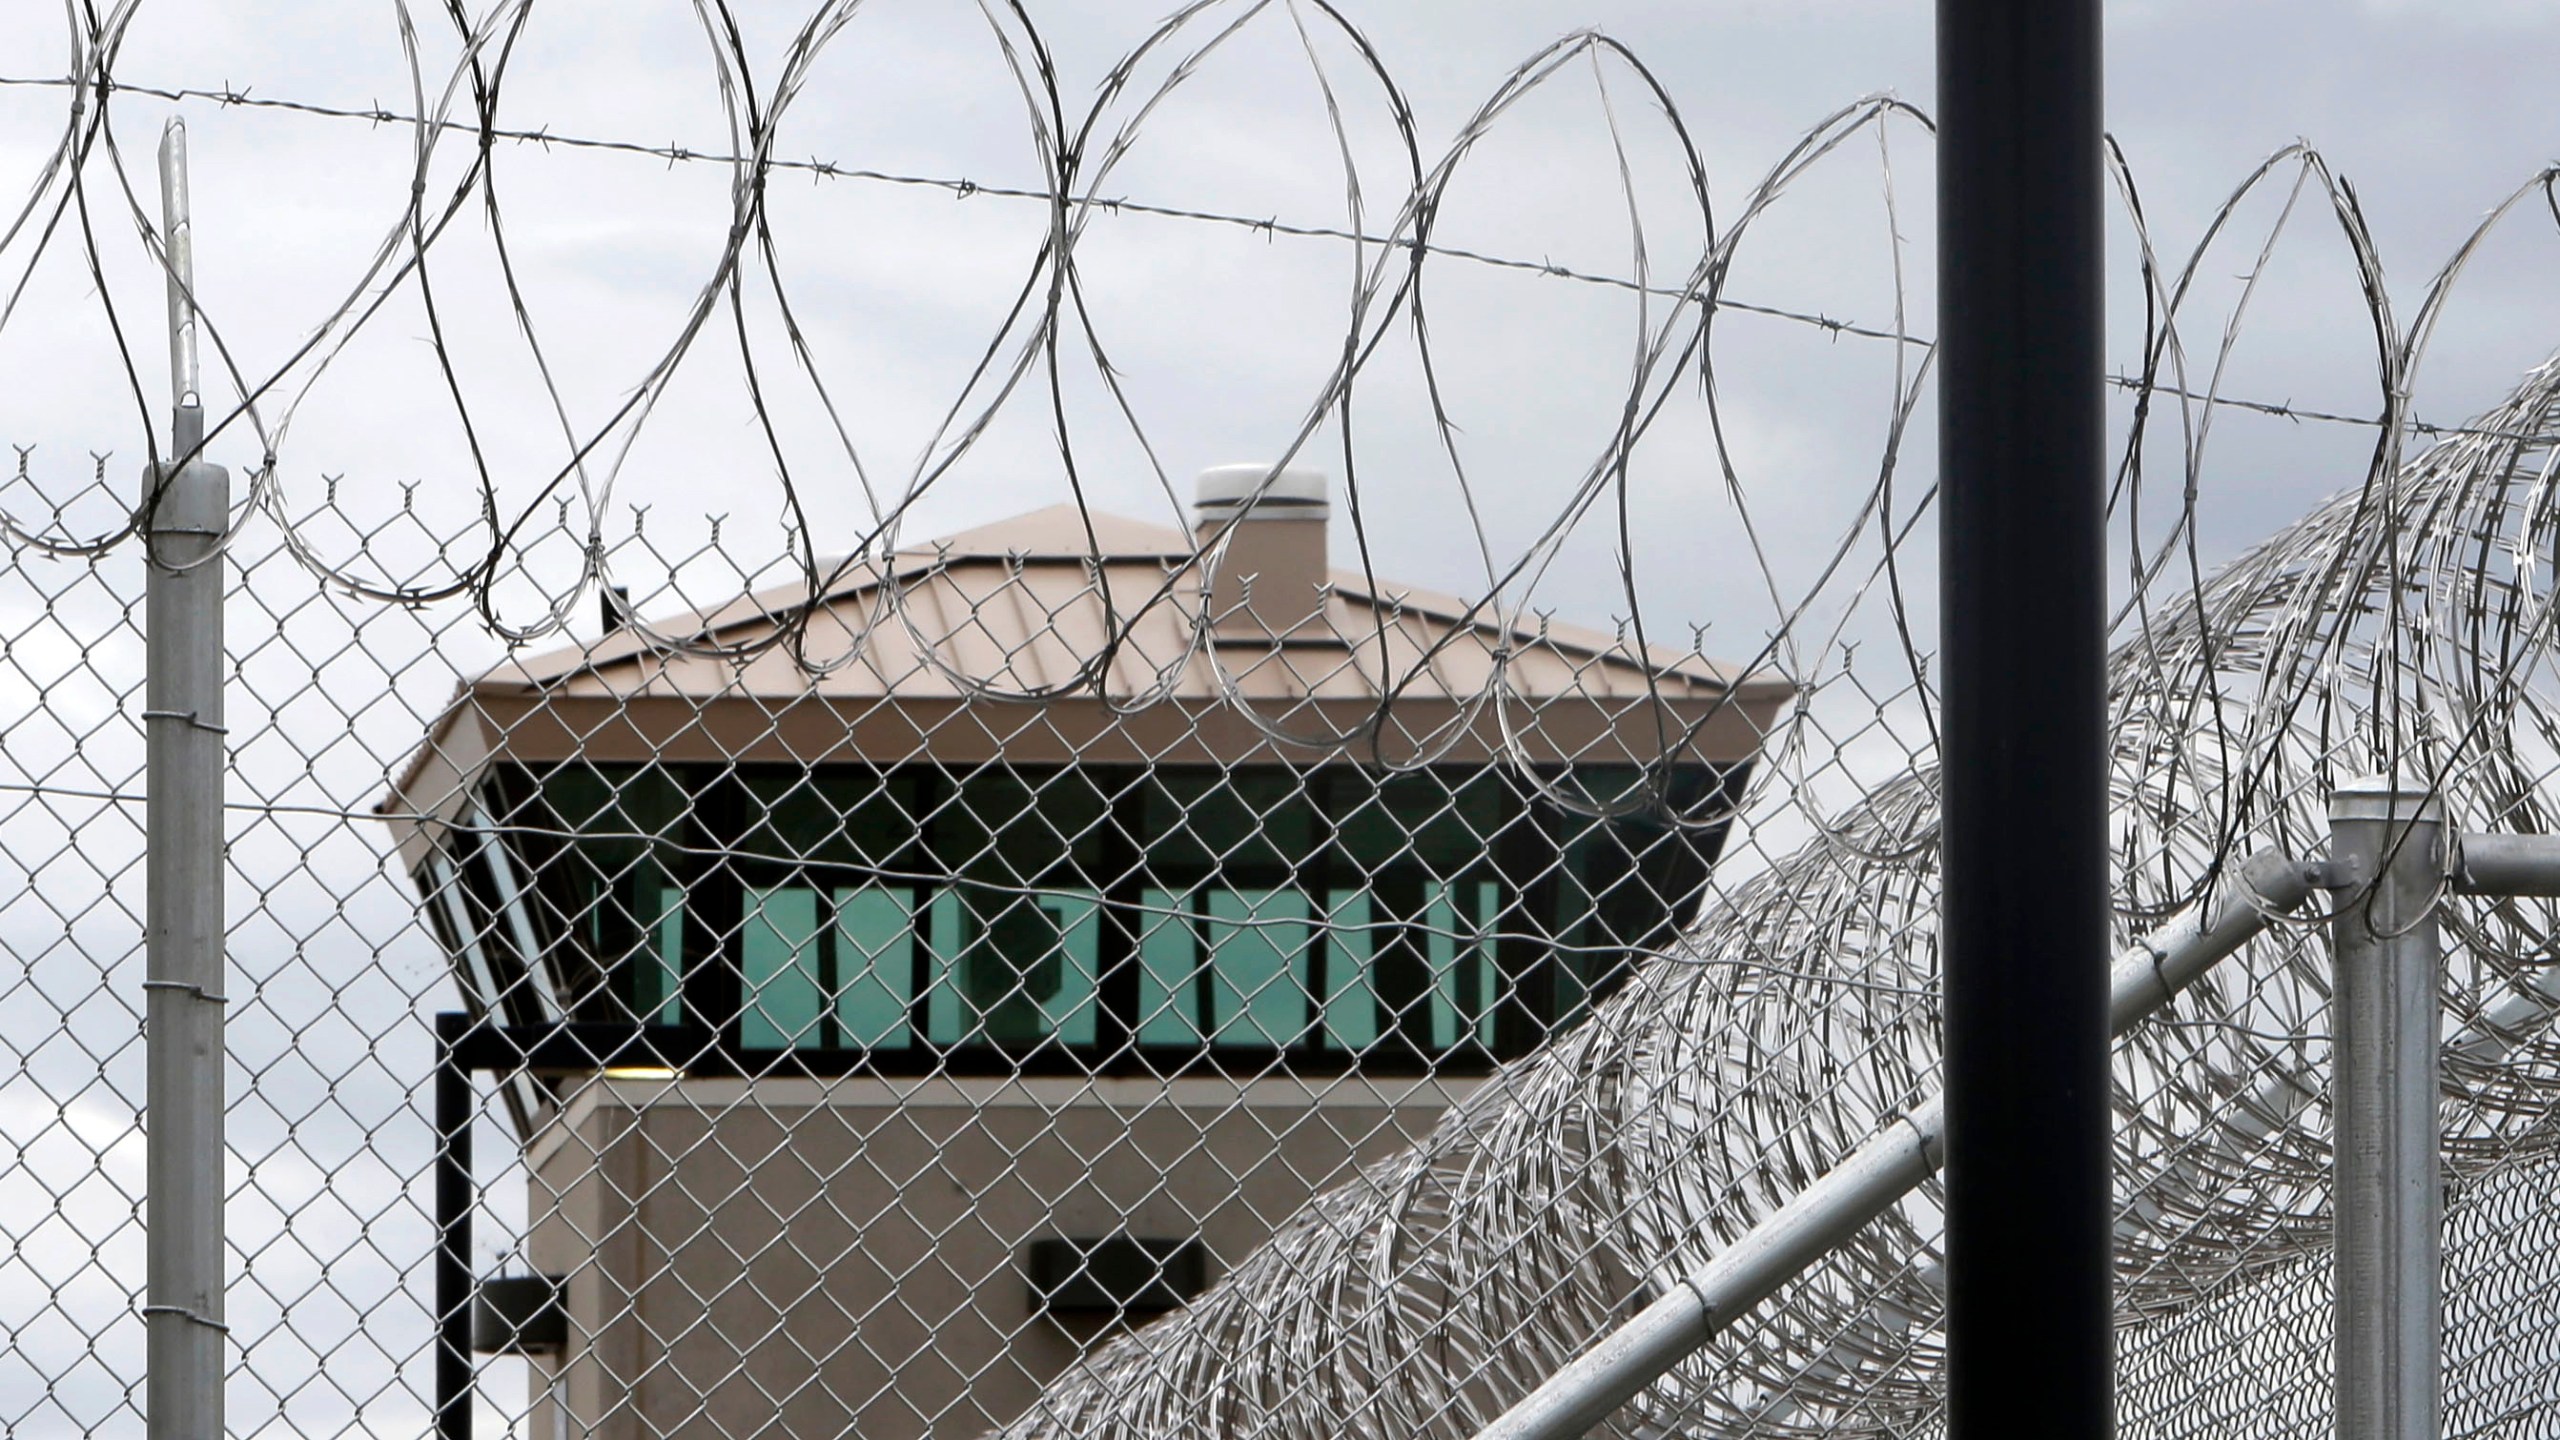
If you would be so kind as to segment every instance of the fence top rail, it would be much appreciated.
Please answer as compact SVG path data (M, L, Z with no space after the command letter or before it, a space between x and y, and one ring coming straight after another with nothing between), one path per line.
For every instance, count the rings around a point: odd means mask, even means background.
M2468 895L2514 897L2560 897L2560 836L2468 833L2454 837L2448 868L2454 892Z

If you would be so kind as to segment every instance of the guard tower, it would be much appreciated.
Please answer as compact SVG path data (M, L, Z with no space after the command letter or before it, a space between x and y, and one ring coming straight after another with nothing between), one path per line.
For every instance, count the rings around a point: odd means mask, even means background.
M532 1435L967 1437L1008 1420L1097 1336L1178 1304L1319 1190L1418 1132L1502 1061L1541 1045L1693 916L1743 782L1791 683L1561 625L1504 631L1478 607L1328 567L1325 478L1242 465L1205 473L1190 534L1061 506L848 566L813 600L805 584L651 626L701 642L676 652L626 630L471 681L438 720L382 806L480 1034L504 1034L526 1057L501 1086L530 1174L534 1279L484 1286L482 1345L533 1354Z

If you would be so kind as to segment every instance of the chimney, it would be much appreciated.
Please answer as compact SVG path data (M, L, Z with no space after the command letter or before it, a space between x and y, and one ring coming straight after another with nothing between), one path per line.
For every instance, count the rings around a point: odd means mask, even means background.
M1312 627L1321 620L1318 588L1327 582L1328 479L1320 470L1291 467L1276 472L1264 463L1215 466L1201 473L1196 488L1194 538L1205 547L1230 521L1242 516L1227 535L1225 552L1209 571L1209 609L1214 633L1226 638L1275 640Z

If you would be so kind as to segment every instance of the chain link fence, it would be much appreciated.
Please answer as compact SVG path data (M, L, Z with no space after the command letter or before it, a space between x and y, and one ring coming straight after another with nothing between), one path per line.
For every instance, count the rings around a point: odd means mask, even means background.
M1651 72L1600 36L1574 36L1520 66L1433 164L1398 109L1399 182L1331 226L1123 201L1103 187L1147 117L1250 22L1290 28L1320 82L1393 88L1380 62L1327 6L1198 4L1154 34L1077 124L1035 116L1043 177L1020 188L780 159L772 127L851 6L824 8L776 89L722 68L736 154L542 138L728 174L735 225L688 329L622 408L580 428L540 347L521 396L453 398L466 431L529 395L560 414L571 457L535 482L475 460L478 488L303 481L280 456L293 412L354 335L454 249L437 218L494 198L500 84L523 5L457 24L452 90L409 114L261 100L283 124L389 123L417 141L419 192L362 290L270 374L229 370L207 451L242 475L221 561L225 587L224 1401L237 1436L1467 1436L1923 1102L1937 1084L1935 793L1927 486L1896 475L1929 353L1903 320L1862 326L1725 293L1745 230L1850 145L1917 128L1898 102L1863 101L1819 125L1672 271L1637 231L1623 275L1439 246L1432 225L1471 148L1558 76L1660 104L1703 207L1703 166ZM2299 146L2250 179L2182 270L2139 247L2150 324L2121 388L2123 599L2114 672L2119 942L2232 899L2242 856L2322 854L2330 789L2376 771L2424 782L2462 831L2553 833L2560 755L2549 677L2560 367L2466 426L2421 425L2408 401L2454 265L2404 326L2379 309L2384 404L2369 421L2224 395L2181 336L2207 326L2189 283L2233 214L2325 196L2375 297L2380 266L2351 197ZM21 450L0 497L0 953L0 1427L27 1437L135 1435L145 1424L145 552L142 465ZM2319 901L2271 925L2118 1045L2119 1414L2129 1436L2310 1436L2330 1427L2329 955ZM1280 459L1173 479L1140 434L1118 480L1061 418L1039 495L929 536L912 516L1010 405L1135 415L1077 289L1076 248L1127 216L1355 255L1346 351ZM2543 1435L2553 1401L2553 903L2445 892L2446 1432ZM763 183L782 169L815 181L935 187L1028 207L1048 237L1013 310L913 473L786 465L779 430L840 419L783 293ZM1938 1190L1923 1183L1610 1420L1625 1435L1930 1435L1942 1425ZM1424 265L1579 287L1639 307L1624 416L1589 464L1552 486L1480 480L1437 393L1362 378L1391 340L1431 375ZM1887 358L1883 452L1851 489L1780 516L1734 461L1716 396L1739 315ZM635 516L612 489L650 411L724 305L745 357L795 368L821 399L755 401L781 481L778 529ZM2208 429L2265 418L2333 423L2374 448L2345 491L2218 568L2198 532ZM109 190L113 106L250 100L123 87L110 70L132 7L79 18L67 140L2 253ZM1359 384L1423 413L1449 464L1440 528L1379 526L1395 485L1350 437ZM1643 526L1696 522L1701 564L1747 576L1729 614L1639 605ZM1633 503L1666 444L1696 442L1706 475L1666 511ZM1619 571L1627 605L1554 614L1539 584L1574 569ZM992 21L1028 94L1058 96L1027 19ZM801 507L822 490L869 497L833 555ZM166 237L136 208L138 248L158 286ZM1408 568L1483 576L1462 594L1408 582Z
M1342 1425L1463 1435L1924 1097L1935 1074L1928 771L1806 817L1839 747L1786 739L1856 710L1689 656L1633 665L1606 632L1472 633L1409 593L1395 612L1331 578L1320 639L1234 641L1193 620L1214 586L1161 606L1175 692L1080 717L1059 700L964 698L927 654L1056 675L1111 590L1196 563L1175 531L1103 567L1008 531L897 554L812 606L766 599L672 626L742 654L689 659L629 629L457 682L434 613L330 597L249 529L234 543L228 1133L232 1424L241 1434L432 1427L443 1321L464 1323L478 1434L1307 1433ZM2555 432L2550 371L2479 429L2280 535L2122 651L2117 699L2127 933L2221 892L2235 834L2318 854L2328 776L2417 764L2469 828L2546 829L2536 677L2464 683L2546 622L2516 585L2489 585L2445 525L2531 555L2548 523L2531 480ZM8 1391L25 1432L114 1433L140 1420L139 554L66 562L22 552L12 569L9 943L23 968L12 1007ZM2120 1290L2125 1423L2139 1434L2305 1434L2327 1426L2326 944L2307 915L2273 930L2127 1042L2119 1064ZM2552 1323L2532 1296L2547 1253L2548 902L2447 900L2448 1425L2458 1434L2536 1434ZM1936 1413L1937 1209L1925 1187L1630 1410L1629 1433L1904 1434ZM437 1293L437 1067L467 1072L473 1159L464 1291ZM1447 670L1516 643L1503 693L1377 701L1362 648L1386 643ZM1297 755L1328 694L1403 724L1404 753ZM853 664L817 674L752 641L793 609L869 637ZM1290 671L1257 727L1216 718L1271 666ZM1132 690L1171 669L1113 657ZM1807 840L1772 854L1791 810Z

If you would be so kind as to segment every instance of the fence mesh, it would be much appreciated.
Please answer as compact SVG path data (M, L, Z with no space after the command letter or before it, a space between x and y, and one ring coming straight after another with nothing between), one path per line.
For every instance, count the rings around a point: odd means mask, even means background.
M128 83L113 71L134 7L71 14L74 70L9 86L61 101L62 139L0 245L33 305L61 288L127 377L159 297L162 236L114 140L128 116L217 107L278 126L383 125L415 187L358 288L282 350L229 346L208 280L211 455L244 477L227 545L227 1425L239 1436L1466 1436L1928 1095L1937 1069L1930 489L1902 472L1929 365L1896 283L1890 324L1726 293L1752 227L1870 151L1890 231L1893 140L1921 138L1908 106L1862 101L1817 125L1725 216L1671 96L1605 36L1571 36L1520 66L1431 160L1378 55L1327 5L1204 3L1181 10L1074 112L1027 17L989 6L996 53L1031 106L1038 177L1015 187L786 157L776 134L856 8L821 6L759 88L736 35L711 25L728 151L553 135L500 102L524 3L402 35L422 100L401 112ZM2113 679L2119 942L2228 894L2241 856L2323 852L2329 787L2374 771L2423 779L2461 830L2553 833L2560 748L2549 678L2560 362L2466 426L2422 424L2410 397L2458 259L2399 322L2353 196L2302 146L2253 174L2177 266L2142 231L2124 282L2150 308L2118 392L2120 600ZM144 1421L143 459L71 461L23 447L0 496L0 950L0 1426L26 1436L138 1434ZM2307 1436L2329 1428L2328 947L2312 912L2277 922L2117 1050L2119 1409L2128 1435ZM2553 903L2446 894L2447 1433L2540 1435L2554 1400ZM855 444L786 285L769 182L781 176L1013 203L1039 237L998 329L906 474ZM1106 338L1104 241L1145 220L1213 245L1317 245L1352 274L1341 347L1276 461L1180 476L1156 453ZM1925 1184L1611 1420L1624 1434L1925 1435L1941 1428L1939 1192ZM587 407L510 265L496 177L563 153L712 172L729 238L676 343L611 403ZM1634 360L1602 439L1553 480L1515 474L1462 439L1421 297L1453 271L1602 298ZM1301 58L1345 159L1339 221L1130 200L1111 187L1153 123L1220 55L1261 43ZM2351 419L2219 392L2249 285L2208 304L2196 274L2326 206L2383 336L2379 414ZM1616 271L1465 248L1435 229L1476 152L1537 97L1580 85L1632 216ZM296 468L296 414L390 314L427 321L464 480L414 485ZM1792 510L1758 486L1719 394L1795 343L1862 346L1884 437L1853 482ZM2206 436L2253 419L2330 425L2360 448L2306 515L2216 566ZM760 435L717 459L701 524L618 497L685 365L739 382ZM447 316L466 297L523 334L527 355L484 388ZM970 468L1027 411L1047 439L1028 488ZM1635 204L1647 152L1694 223L1682 242ZM1355 403L1428 439L1381 464L1353 435ZM1737 574L1737 584L1649 589L1639 561ZM508 459L534 422L561 433L552 460Z

